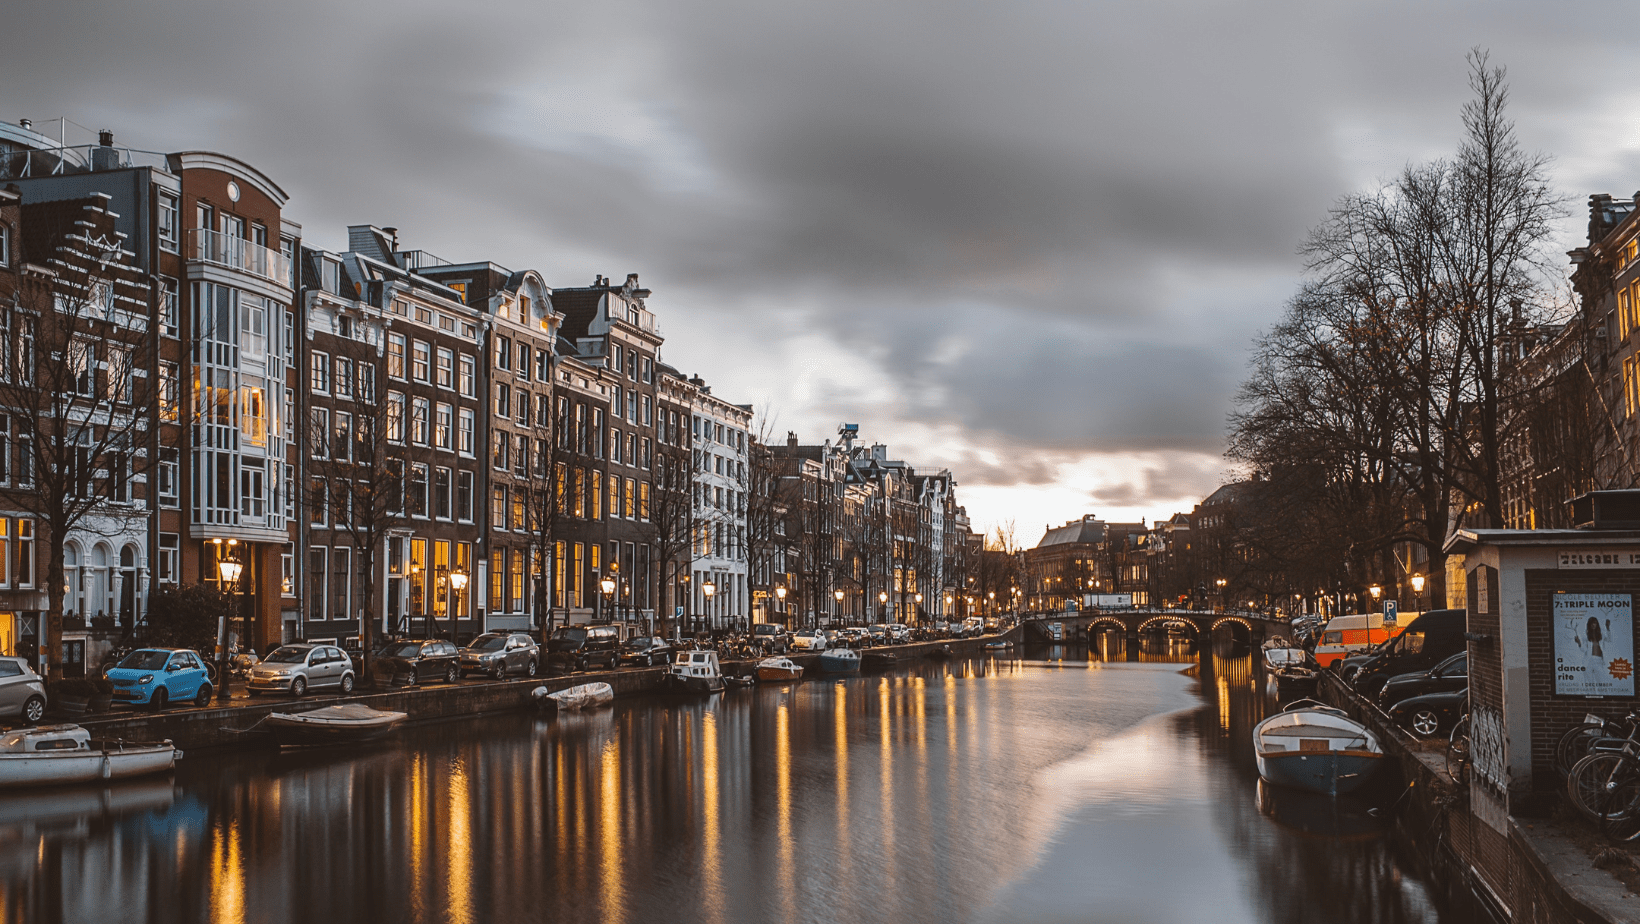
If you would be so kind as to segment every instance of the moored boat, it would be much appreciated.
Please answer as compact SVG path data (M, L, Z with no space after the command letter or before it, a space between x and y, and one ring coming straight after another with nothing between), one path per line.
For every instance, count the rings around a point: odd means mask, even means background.
M822 671L828 673L850 673L859 671L861 663L860 653L847 648L837 648L823 651L819 658L819 665Z
M1258 774L1267 782L1333 795L1351 792L1365 784L1384 762L1385 755L1375 736L1362 725L1341 711L1310 700L1300 700L1282 712L1264 719L1252 731Z
M1285 686L1296 686L1315 683L1317 676L1316 669L1307 651L1301 648L1283 647L1265 647L1263 654L1266 668L1279 684Z
M261 725L270 732L281 746L318 746L364 742L386 735L408 717L406 713L377 710L358 703L349 703L328 706L297 713L271 713L262 720Z
M951 659L955 655L949 644L943 644L927 650L926 655L927 659L941 661Z
M664 685L674 690L696 693L714 693L724 691L725 684L716 652L700 650L679 651L663 680Z
M1013 642L1009 640L1003 639L989 642L983 645L983 649L994 651L1008 650L1013 648Z
M768 682L776 682L798 680L803 676L803 668L786 657L771 657L758 662L756 669L756 676L759 681Z
M117 780L170 770L181 753L168 740L158 743L139 743L93 740L88 731L75 724L12 729L0 737L0 789Z
M545 685L532 690L532 696L538 708L551 711L569 711L592 708L612 702L614 695L611 685L602 681L578 685L552 692Z

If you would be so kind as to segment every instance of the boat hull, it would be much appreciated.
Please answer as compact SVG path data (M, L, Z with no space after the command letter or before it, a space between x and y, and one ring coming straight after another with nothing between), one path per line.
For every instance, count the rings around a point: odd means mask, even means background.
M388 734L408 717L405 713L367 710L375 715L352 716L315 714L348 707L325 707L327 709L295 714L271 713L262 722L262 727L269 731L282 747L314 747L358 743L378 739Z
M676 692L699 694L707 694L721 692L727 687L721 676L686 676L673 673L665 675L668 687Z
M795 665L788 667L767 667L759 665L755 671L758 682L778 682L793 681L801 679L803 675L803 669Z
M569 711L593 708L613 702L614 695L612 686L604 681L580 685L549 693L544 686L536 689L533 694L540 709L551 711Z
M819 663L820 669L827 673L853 673L860 671L860 659L858 655L848 657L830 651L820 654Z
M0 754L0 787L5 789L70 784L124 779L167 771L174 767L177 750L168 744L103 751L99 750L57 753Z
M1306 751L1256 752L1256 759L1259 775L1269 783L1331 795L1347 794L1358 789L1372 778L1384 761L1384 754L1361 750L1342 751Z

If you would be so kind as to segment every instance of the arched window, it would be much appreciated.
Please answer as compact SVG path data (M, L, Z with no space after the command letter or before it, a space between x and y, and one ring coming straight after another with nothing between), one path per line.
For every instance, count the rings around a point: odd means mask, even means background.
M117 613L119 624L127 628L135 627L136 599L138 587L137 558L138 552L135 546L127 545L122 549L120 557L119 607Z
M82 615L88 619L103 615L107 615L113 613L112 586L110 563L110 548L100 542L91 550L84 579L86 592L85 606Z
M63 606L65 615L78 614L83 615L84 609L81 597L82 589L80 567L80 551L77 544L70 542L64 545L64 575L65 593Z

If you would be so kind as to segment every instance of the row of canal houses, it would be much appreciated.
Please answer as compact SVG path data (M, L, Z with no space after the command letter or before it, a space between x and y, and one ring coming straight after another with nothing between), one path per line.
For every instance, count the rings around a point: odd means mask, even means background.
M0 651L27 653L63 637L62 658L73 661L78 630L140 625L150 591L162 584L213 583L240 596L242 644L357 637L367 617L377 633L453 635L608 619L660 630L718 628L764 619L799 624L850 613L909 615L941 611L962 583L961 556L973 544L948 471L927 477L849 439L813 447L760 445L750 406L722 400L705 381L664 364L660 329L636 274L556 287L538 273L485 262L454 263L401 244L394 227L352 226L345 253L304 246L302 228L285 215L288 193L254 166L218 152L151 153L115 145L111 131L78 146L45 136L26 121L0 125L0 509Z

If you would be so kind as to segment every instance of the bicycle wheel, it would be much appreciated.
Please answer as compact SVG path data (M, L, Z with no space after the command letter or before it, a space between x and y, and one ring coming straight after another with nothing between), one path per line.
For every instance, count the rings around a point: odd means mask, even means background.
M1461 785L1466 784L1470 761L1469 716L1466 714L1460 718L1451 731L1446 755L1447 759L1447 773L1454 783Z
M1567 778L1567 791L1569 799L1575 808L1586 817L1598 821L1607 798L1617 782L1622 779L1625 757L1621 753L1600 752L1586 756L1575 764Z
M1604 726L1591 723L1582 723L1568 729L1560 738L1554 751L1553 768L1560 777L1565 778L1573 767L1580 759L1588 754L1589 745L1606 734Z
M1640 772L1632 763L1627 765L1628 774L1608 793L1601 811L1600 827L1603 833L1615 840L1628 841L1640 838Z

